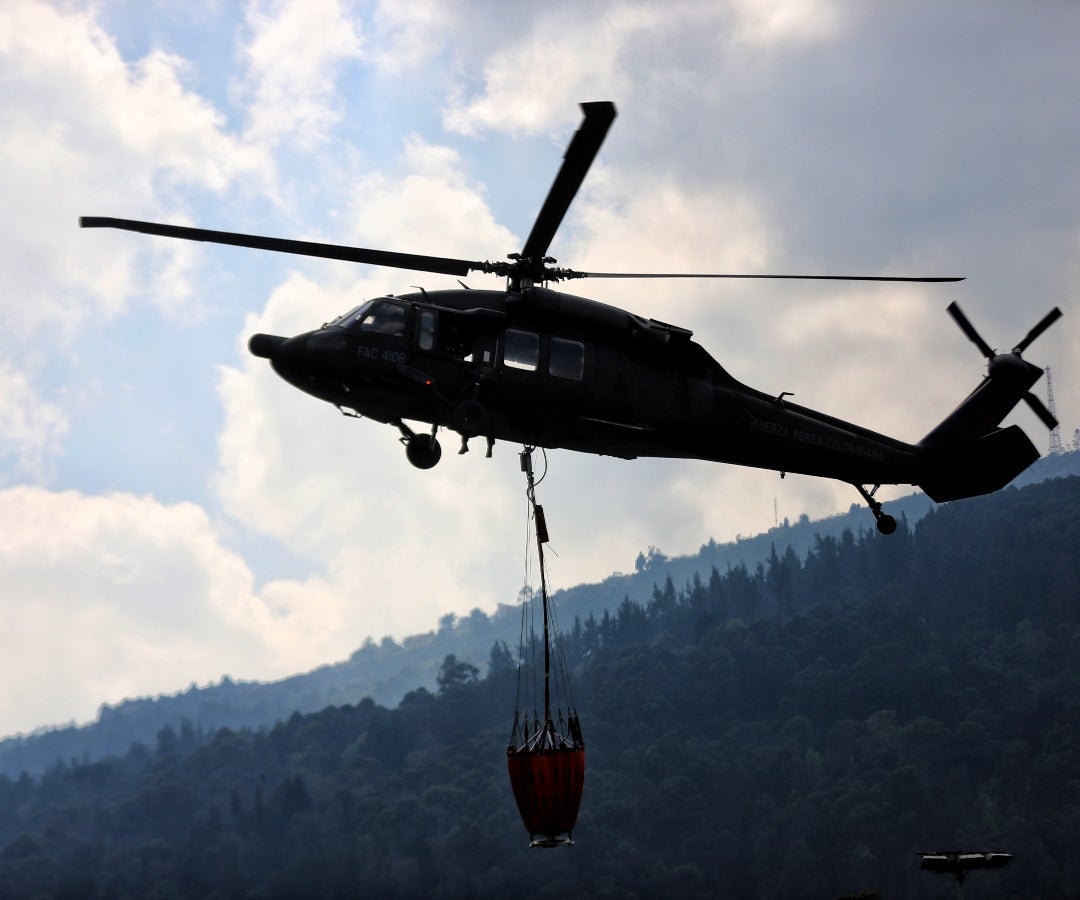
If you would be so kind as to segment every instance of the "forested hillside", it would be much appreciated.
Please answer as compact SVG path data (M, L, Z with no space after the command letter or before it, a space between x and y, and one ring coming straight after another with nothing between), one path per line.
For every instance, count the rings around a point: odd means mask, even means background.
M518 630L520 608L508 603L489 616L478 609L463 617L442 616L434 630L395 641L388 637L377 641L370 638L345 661L324 665L315 670L270 683L240 681L224 676L218 684L194 686L174 695L133 699L101 707L96 723L45 729L34 734L0 740L0 773L16 778L25 770L37 776L59 758L97 759L123 753L134 742L151 743L166 724L179 731L184 725L204 734L222 727L269 727L296 712L312 712L370 697L382 705L394 706L410 691L420 686L433 690L441 661L450 653L462 658L483 658L495 640L511 640ZM631 573L613 575L596 584L583 584L554 592L567 617L597 615L617 607L625 595L646 595L654 582L670 578L683 585L696 573L742 564L752 567L766 560L775 546L783 553L789 546L802 557L819 534L839 536L846 527L869 527L868 511L857 508L850 513L815 522L785 523L765 534L721 545L711 540L694 555L670 558L654 547L640 554ZM897 517L904 514L913 522L933 504L921 494L890 504Z
M588 750L585 795L572 849L530 851L508 787L505 764L516 678L501 644L482 659L444 659L438 691L415 690L391 711L368 700L291 718L269 730L226 729L210 734L164 728L153 743L104 761L56 763L41 779L0 777L0 896L137 897L554 896L953 897L954 883L919 870L915 850L988 849L1015 854L1007 869L970 875L968 897L1076 897L1080 890L1080 478L1071 477L938 508L886 540L869 531L820 537L806 553L774 552L759 565L716 568L682 585L668 578L607 614L569 617L565 646Z
M504 604L490 617L478 609L465 617L444 616L433 630L398 641L369 639L347 659L272 683L238 681L224 676L219 684L196 686L170 696L126 700L116 705L102 705L98 720L88 725L44 728L34 734L0 739L0 772L16 779L24 770L38 776L57 759L76 758L90 761L123 753L134 742L152 744L158 731L167 725L178 731L186 726L203 735L224 727L269 727L296 712L312 712L370 697L382 705L395 706L406 693L421 686L434 690L439 665L448 653L463 658L483 658L494 641L510 639L518 631L518 607ZM789 547L802 560L818 539L871 527L867 509L854 503L848 513L814 522L803 516L794 524L786 520L767 533L722 544L710 540L693 555L669 557L653 547L640 554L630 573L616 573L596 584L582 584L554 592L569 621L615 609L625 596L645 596L654 584L669 579L683 587L698 573L705 575L714 567L722 571L741 564L753 569L775 552L784 555ZM1045 457L1018 478L1015 485L1036 483L1047 478L1080 475L1080 452ZM922 493L888 503L889 512L913 525L934 506ZM560 550L556 531L554 546Z

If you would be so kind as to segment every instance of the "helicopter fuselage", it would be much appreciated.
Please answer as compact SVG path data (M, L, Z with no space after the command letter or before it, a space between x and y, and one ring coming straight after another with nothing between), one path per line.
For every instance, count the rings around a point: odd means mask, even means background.
M345 411L382 422L419 421L474 437L627 458L646 457L696 458L871 483L916 483L919 453L915 447L747 387L731 377L685 330L588 299L533 285L518 291L452 290L376 298L316 330L288 339L256 334L250 341L252 353L269 358L275 370L292 385Z
M792 403L738 383L694 340L690 331L598 302L540 286L577 278L745 278L893 282L955 282L960 278L882 275L583 272L557 266L547 251L615 116L613 102L582 103L583 118L521 250L495 262L372 249L108 217L81 217L81 227L114 228L166 237L463 277L474 271L506 277L507 290L445 290L373 299L318 329L292 338L262 334L252 336L248 347L293 385L351 414L394 425L400 430L408 461L423 469L440 460L439 427L460 433L464 453L471 438L485 437L489 453L497 440L611 456L693 458L832 478L853 484L867 502L883 534L897 527L873 495L880 484L917 484L936 502L996 491L1039 458L1038 451L1020 428L1000 422L1022 400L1052 429L1057 419L1030 390L1044 371L1022 358L1022 352L1062 314L1055 307L1007 354L987 346L955 303L948 311L988 361L987 375L964 402L914 446ZM431 434L415 433L406 420L430 424Z

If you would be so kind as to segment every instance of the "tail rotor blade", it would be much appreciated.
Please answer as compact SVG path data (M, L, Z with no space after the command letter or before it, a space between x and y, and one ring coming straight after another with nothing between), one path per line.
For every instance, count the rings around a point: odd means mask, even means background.
M1055 417L1037 396L1030 392L1024 395L1025 401L1051 432L1059 423Z
M967 318L955 301L948 306L947 310L957 324L964 333L979 349L988 360L994 358L995 352L981 337Z
M1033 327L1019 344L1014 348L1014 352L1021 353L1062 315L1061 309L1055 307L1037 324Z

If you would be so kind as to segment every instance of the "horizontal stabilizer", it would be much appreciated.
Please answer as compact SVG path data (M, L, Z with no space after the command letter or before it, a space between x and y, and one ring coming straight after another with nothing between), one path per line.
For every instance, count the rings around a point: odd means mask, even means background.
M927 452L925 474L918 485L934 502L942 502L991 493L1004 487L1039 458L1040 454L1025 433L1015 424L970 441Z

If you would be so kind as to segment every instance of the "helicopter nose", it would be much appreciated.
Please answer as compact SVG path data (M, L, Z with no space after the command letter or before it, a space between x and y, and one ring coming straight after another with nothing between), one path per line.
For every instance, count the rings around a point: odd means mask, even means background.
M249 351L254 355L261 358L272 359L276 350L288 339L280 336L259 333L252 336L249 340Z
M318 374L318 358L312 355L308 347L309 334L305 333L294 337L282 338L270 335L260 335L268 339L272 355L268 357L272 368L280 377L293 384L298 386L309 381Z
M312 347L313 337L311 331L291 337L284 337L266 334L254 334L249 341L249 350L253 355L268 359L273 370L286 381L310 393L327 377L338 377L338 359L315 341L316 346Z

